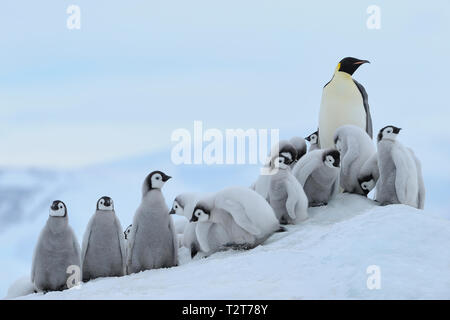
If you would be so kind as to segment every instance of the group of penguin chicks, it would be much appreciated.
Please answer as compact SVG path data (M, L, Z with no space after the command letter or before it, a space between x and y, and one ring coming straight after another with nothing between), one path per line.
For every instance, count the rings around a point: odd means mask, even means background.
M51 291L67 289L67 268L72 265L80 267L83 281L104 277L120 276L151 269L178 266L178 249L180 245L189 249L192 258L199 253L204 256L229 248L236 249L250 249L262 243L275 232L285 231L281 224L296 224L308 218L308 207L326 205L333 196L341 191L366 196L376 186L375 201L382 205L403 203L423 210L425 193L420 163L411 149L405 147L396 139L401 129L394 126L388 126L381 129L378 135L376 151L369 134L357 126L345 125L337 130L334 137L335 149L320 149L319 131L305 138L311 144L308 153L305 139L298 137L281 141L271 152L261 174L251 187L229 187L212 194L182 193L176 197L169 212L161 188L171 177L160 171L154 171L145 178L142 188L142 199L131 224L124 232L114 210L113 199L104 196L98 200L95 213L90 220L85 232L81 250L73 231L68 224L67 207L62 201L54 201L50 208L49 218L40 236L34 253L31 278L36 291ZM189 220L179 240L170 214L183 215Z

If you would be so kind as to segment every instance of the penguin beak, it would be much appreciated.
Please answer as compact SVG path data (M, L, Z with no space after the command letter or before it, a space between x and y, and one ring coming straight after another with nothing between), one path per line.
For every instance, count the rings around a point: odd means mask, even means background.
M164 174L163 178L162 176L162 181L165 182L172 178L173 177Z
M309 136L307 137L303 138L308 141L310 141L310 137Z
M358 61L353 64L358 65L359 65L367 63L370 63L370 61L366 60L360 60Z
M109 207L111 204L110 200L109 199L105 199L104 203L105 207Z
M169 213L170 214L175 214L176 213L174 209L172 208Z
M193 215L191 219L190 218L190 222L195 222L199 219L197 217Z

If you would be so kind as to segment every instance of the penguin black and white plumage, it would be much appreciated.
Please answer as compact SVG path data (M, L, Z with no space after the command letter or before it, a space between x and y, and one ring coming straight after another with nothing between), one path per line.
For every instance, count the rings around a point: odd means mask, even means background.
M311 134L307 137L304 139L310 143L310 148L309 146L308 152L313 151L319 149L320 149L319 144L319 134L318 129L317 131Z
M366 195L371 192L374 188L379 178L378 157L377 153L374 153L362 166L358 175L358 181L361 188Z
M361 187L358 178L360 171L366 161L376 153L375 147L371 139L366 132L359 127L352 125L346 125L337 129L334 138L334 142L337 150L339 151L341 160L340 163L340 185L344 192L366 195L367 194Z
M273 146L268 157L264 166L261 173L256 181L250 188L255 191L266 199L266 201L269 201L268 196L270 184L270 177L273 173L275 167L274 160L283 152L288 149L291 150L296 148L289 141L285 140L281 140ZM297 158L297 152L294 157Z
M49 217L44 228L41 232L37 245L34 252L31 275L31 280L34 286L37 291L53 291L62 290L67 288L67 281L70 274L66 273L69 266L78 266L81 271L80 248L77 239L72 229L68 223L67 207L62 201L54 200L50 208Z
M194 210L191 220L194 222L198 222L197 233L198 240L203 251L208 252L212 252L207 237L209 228L216 224L220 224L226 232L228 237L226 245L231 248L246 249L252 248L262 243L271 235L280 229L279 223L275 216L273 210L263 197L251 189L240 187L228 187L199 201Z
M289 141L294 147L296 151L296 156L295 160L291 163L290 167L293 168L293 167L298 160L304 155L306 154L307 150L307 146L304 138L300 137L292 137Z
M136 212L133 221L129 240L129 250L127 260L127 273L129 274L151 269L176 266L178 263L178 241L173 222L161 190L163 186L171 177L160 171L154 171L148 175L144 181L142 188L142 198L141 203Z
M381 129L378 135L378 164L380 176L376 186L376 201L382 205L395 204L405 204L417 208L423 209L425 198L425 191L421 169L419 160L415 156L411 149L405 147L396 139L401 129L391 125Z
M296 162L296 150L292 147L291 151L287 146L284 151L275 159L276 173L270 176L269 199L269 203L273 209L277 218L281 224L294 224L307 219L308 215L307 209L308 207L308 200L302 186L300 184L291 172L290 165L294 162Z
M360 127L372 138L372 121L368 101L368 96L363 86L352 78L353 73L363 64L367 63L370 61L348 57L341 60L338 64L331 80L324 86L322 96L319 116L320 148L324 149L333 148L333 138L335 133L338 128L344 125L354 125Z
M126 253L124 233L120 222L115 213L113 200L110 197L104 196L97 201L96 210L89 222L86 229L83 240L81 257L82 261L83 281L87 281L101 277L108 277L123 276L125 272L126 262Z
M324 149L319 149L307 153L295 166L292 172L303 188L309 202L309 206L319 206L326 205L333 196L338 192L339 188L340 159L340 155L338 151L334 149L322 150Z

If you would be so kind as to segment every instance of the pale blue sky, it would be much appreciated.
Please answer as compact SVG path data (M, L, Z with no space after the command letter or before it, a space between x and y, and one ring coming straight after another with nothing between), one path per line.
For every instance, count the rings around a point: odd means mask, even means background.
M426 134L447 144L450 139L450 131L447 127L449 57L450 5L449 1L343 1L235 1L35 1L3 1L0 22L0 65L0 165L70 167L102 162L169 147L171 131L181 127L192 129L193 120L203 120L205 127L230 128L280 128L281 136L306 135L316 128L322 87L330 78L337 62L343 57L350 55L372 61L354 75L368 90L376 130L390 122L405 128L405 140L426 144ZM366 8L373 3L382 9L381 30L367 30L366 25ZM81 6L81 30L67 30L66 25L66 9L71 3ZM422 152L442 152L434 148Z

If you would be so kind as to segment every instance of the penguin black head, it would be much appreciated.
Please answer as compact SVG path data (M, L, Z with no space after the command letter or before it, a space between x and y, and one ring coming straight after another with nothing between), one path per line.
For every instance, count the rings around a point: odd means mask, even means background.
M209 220L210 216L210 211L204 204L200 203L199 204L198 203L193 211L192 217L190 220L190 222L196 222L198 221L203 222Z
M289 165L297 159L297 151L294 146L290 143L284 145L283 146L279 152L279 157L277 158L282 158L284 164Z
M169 213L170 214L176 214L183 215L184 208L184 204L181 198L180 197L176 197L174 201L171 209Z
M362 60L355 58L351 57L347 57L343 59L338 63L338 65L335 71L339 71L344 72L350 75L354 75L353 74L361 65L367 63L371 63L367 60Z
M126 229L124 232L124 238L127 239L128 239L128 237L131 232L132 224L130 224Z
M311 134L307 137L304 139L307 140L309 142L310 142L311 145L319 143L318 142L318 131L315 132Z
M146 178L144 183L144 187L143 189L144 193L149 191L153 189L161 189L165 183L167 181L172 177L167 175L163 172L161 171L152 171Z
M391 125L385 127L380 130L378 135L377 140L379 142L383 139L388 139L395 140L397 136L402 129Z
M340 152L334 149L330 149L332 150L325 151L323 154L322 161L323 159L324 164L331 168L335 167L336 168L340 167Z
M102 196L97 202L97 210L109 211L113 211L114 209L114 205L113 201L110 197L106 196Z
M49 215L53 217L65 217L67 214L67 210L66 206L63 202L59 200L55 200L51 205Z
M368 175L358 178L358 182L365 195L367 196L367 195L375 186L375 182L373 177L370 173L370 175Z

